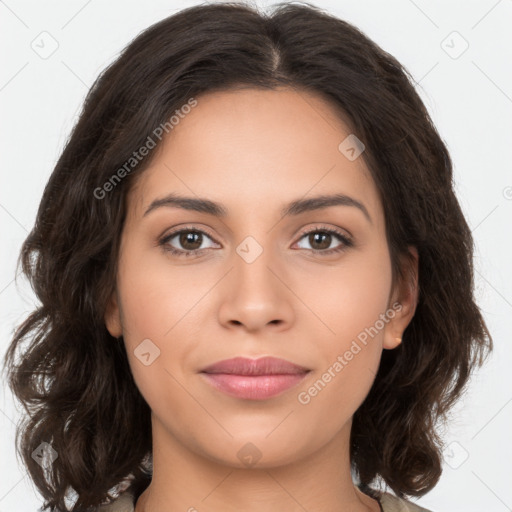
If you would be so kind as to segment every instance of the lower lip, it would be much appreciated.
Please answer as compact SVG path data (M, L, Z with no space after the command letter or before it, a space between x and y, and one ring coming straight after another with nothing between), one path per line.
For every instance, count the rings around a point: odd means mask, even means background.
M297 374L264 375L254 376L227 374L210 374L202 372L202 375L204 375L209 383L217 389L231 396L244 399L253 400L264 400L276 396L301 382L309 372Z

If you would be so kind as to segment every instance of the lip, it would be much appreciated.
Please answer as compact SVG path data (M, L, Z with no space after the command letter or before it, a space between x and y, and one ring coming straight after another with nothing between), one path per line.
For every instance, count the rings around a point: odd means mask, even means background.
M219 361L201 370L202 372L210 374L231 374L251 376L272 375L295 374L306 373L309 369L298 365L284 359L268 356L257 359L253 359L244 357L237 357L230 359Z
M311 370L283 359L272 357L263 357L256 360L242 357L236 358L220 361L203 369L201 373L208 383L220 391L234 397L251 400L264 400L278 395L300 383Z

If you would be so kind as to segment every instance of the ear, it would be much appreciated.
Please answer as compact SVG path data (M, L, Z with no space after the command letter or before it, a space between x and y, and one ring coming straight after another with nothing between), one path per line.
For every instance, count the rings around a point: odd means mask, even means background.
M119 338L123 333L121 321L120 309L118 304L117 291L114 291L111 296L107 305L106 311L104 317L105 324L107 329L111 335L116 338Z
M384 333L383 348L388 349L393 349L400 345L403 333L413 317L416 309L419 295L418 275L419 261L418 250L413 246L409 246L409 255L402 257L401 263L404 275L403 279L397 278L398 280L392 292L389 306L389 310L395 313L393 317L386 325Z

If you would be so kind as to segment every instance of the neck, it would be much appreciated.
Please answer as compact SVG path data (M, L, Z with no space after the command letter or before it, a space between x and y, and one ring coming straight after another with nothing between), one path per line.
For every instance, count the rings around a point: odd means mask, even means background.
M137 501L135 512L158 512L178 510L194 511L205 510L212 512L237 512L241 510L249 512L303 512L307 510L349 510L353 512L380 512L378 502L360 491L353 485L350 469L349 451L350 423L346 425L336 436L314 452L297 459L292 448L287 461L279 457L280 453L274 449L275 458L268 456L266 464L262 455L271 453L270 445L260 452L261 459L252 467L241 465L239 458L233 457L232 461L212 459L198 446L181 442L174 436L153 415L153 477L151 483ZM249 445L244 443L247 453L251 452ZM255 455L258 449L252 448Z

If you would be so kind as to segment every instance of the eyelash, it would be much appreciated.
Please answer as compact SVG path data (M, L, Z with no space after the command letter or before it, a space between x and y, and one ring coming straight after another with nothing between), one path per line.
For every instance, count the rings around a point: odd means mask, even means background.
M168 242L177 235L190 232L202 234L207 236L215 242L214 238L207 232L193 227L186 227L176 231L175 231L165 236L157 242L159 246L161 246L164 251L170 253L175 256L182 257L188 257L193 256L205 250L206 249L198 249L186 251L180 250L168 245ZM342 244L335 248L326 250L322 250L308 249L315 254L323 256L341 252L353 246L352 240L350 239L340 231L335 229L320 226L302 233L299 240L312 233L319 233L335 235Z

